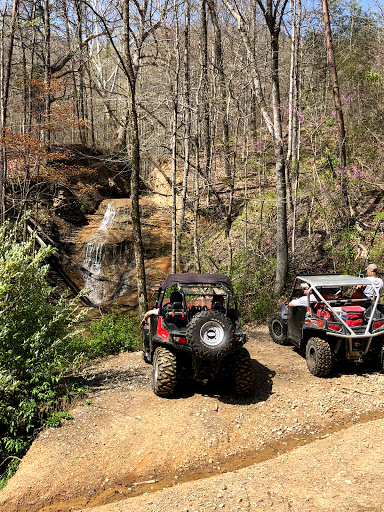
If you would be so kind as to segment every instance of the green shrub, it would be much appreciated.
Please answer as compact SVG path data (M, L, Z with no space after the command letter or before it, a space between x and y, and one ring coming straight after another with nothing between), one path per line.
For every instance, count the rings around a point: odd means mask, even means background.
M0 475L0 490L4 488L6 485L8 481L16 472L20 464L21 460L17 458L16 458L5 459L4 464L8 462L8 464L5 468L4 472Z
M232 266L230 270L230 274L238 301L242 320L246 322L259 322L264 321L276 310L276 301L272 295L275 276L275 261L271 259L268 261L260 258L251 251L243 251L237 253L234 257Z
M22 229L21 223L14 227L7 223L0 227L0 428L2 435L0 442L0 460L10 460L12 464L2 466L4 472L0 477L0 485L4 486L6 481L16 470L15 456L23 456L37 432L42 427L55 427L60 425L61 419L70 419L68 413L59 410L64 400L84 391L75 380L65 376L72 367L86 358L101 356L125 350L136 350L141 342L141 331L138 318L128 318L121 315L111 314L91 324L89 336L85 336L76 328L84 314L79 313L77 298L69 300L66 294L54 299L54 288L49 285L47 278L49 267L46 263L54 250L49 247L35 251L34 237L20 243L19 239Z
M47 418L44 424L44 427L47 428L51 427L52 428L57 428L61 426L61 420L64 419L68 420L72 419L72 417L68 412L62 411L55 411Z
M129 317L118 314L110 314L105 316L100 320L92 323L89 328L89 337L84 340L84 353L89 357L94 357L112 354L122 351L134 351L140 349L142 338L142 334L139 317Z
M19 238L22 228L21 222L14 227L7 223L0 228L0 428L2 435L0 442L0 454L3 460L9 456L20 456L25 453L37 429L41 427L45 417L54 410L61 392L61 383L70 362L66 353L66 346L72 336L76 335L75 326L80 318L76 299L70 301L65 294L54 302L52 298L54 288L50 286L47 280L48 266L45 261L53 252L52 248L41 248L37 253L34 249L34 240L32 236L26 241L20 242Z

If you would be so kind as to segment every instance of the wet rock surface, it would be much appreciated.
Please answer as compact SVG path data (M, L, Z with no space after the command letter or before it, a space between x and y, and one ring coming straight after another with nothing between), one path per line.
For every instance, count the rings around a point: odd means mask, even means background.
M40 434L24 459L18 472L0 494L0 510L10 512L94 510L98 512L137 511L185 511L312 510L363 511L383 509L382 474L384 467L384 377L372 368L351 366L336 367L330 378L320 379L309 374L305 360L294 348L275 345L264 328L247 328L250 340L247 346L252 356L255 379L254 390L249 398L239 398L222 385L205 387L187 382L180 383L173 399L156 398L150 387L150 367L143 362L140 353L124 353L107 359L86 369L92 393L71 410L73 420L65 421L60 429L48 429Z

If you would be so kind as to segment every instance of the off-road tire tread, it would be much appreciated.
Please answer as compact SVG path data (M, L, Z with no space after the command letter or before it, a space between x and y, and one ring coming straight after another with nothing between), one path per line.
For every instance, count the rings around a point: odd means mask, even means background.
M234 332L234 328L231 321L223 313L212 310L206 310L198 313L192 318L187 327L186 332L186 337L190 346L197 355L203 359L209 360L213 360L224 356L230 352L232 348L235 336ZM215 320L222 325L226 334L225 338L221 344L213 347L209 347L202 343L199 333L202 326L211 320Z
M253 385L253 372L250 355L247 349L246 350L244 347L235 352L234 357L234 372L235 390L238 394L245 395L249 394Z
M284 324L280 314L275 314L270 317L268 325L269 331L271 337L274 342L280 345L289 345L290 343L287 338L287 328ZM275 329L274 331L274 326L277 322L280 324L281 328L281 333L280 335L276 334Z
M308 341L306 349L306 354L307 366L311 374L318 377L323 377L327 376L330 372L332 365L332 352L330 346L328 342L320 338L312 337ZM312 366L309 360L308 353L309 349L313 346L315 351L317 359L315 366Z
M174 391L177 379L177 360L175 355L169 350L164 347L157 347L153 359L152 382L152 388L154 393L158 396L170 396ZM155 382L155 365L157 365L157 378Z

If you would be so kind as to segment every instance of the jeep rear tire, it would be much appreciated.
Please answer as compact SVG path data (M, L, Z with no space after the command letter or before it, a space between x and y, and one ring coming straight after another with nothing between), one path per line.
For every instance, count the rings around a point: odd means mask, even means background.
M287 328L279 314L274 314L269 320L269 324L268 324L270 336L275 343L282 345L289 345L289 342L287 338Z
M177 360L175 355L169 350L163 347L157 347L154 353L152 371L152 389L155 394L163 397L172 395L176 386L177 378Z
M225 355L231 350L234 339L234 329L230 320L221 312L210 310L206 310L196 314L189 323L186 330L186 336L190 346L195 353L197 355L203 359L211 360Z
M250 355L247 349L243 347L237 351L233 354L234 362L234 371L233 369L234 377L235 389L237 393L244 395L249 393L252 387L253 383L253 373Z
M331 369L332 363L332 354L331 349L329 343L319 338L309 338L306 348L306 356L307 366L311 374L315 376L322 377L328 375Z

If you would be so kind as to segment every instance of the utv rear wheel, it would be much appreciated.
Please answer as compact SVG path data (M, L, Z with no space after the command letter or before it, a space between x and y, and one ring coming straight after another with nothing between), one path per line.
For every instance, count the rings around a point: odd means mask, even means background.
M231 349L234 339L234 329L231 322L223 313L217 311L207 310L198 313L193 317L188 326L186 332L186 336L189 344L197 356L203 359L214 359L226 355Z
M157 347L154 354L152 372L152 391L158 396L171 396L176 386L177 376L177 360L175 355L169 350L163 347Z
M235 389L237 393L245 395L245 394L249 394L253 384L253 373L250 355L247 349L243 347L234 353L234 373Z
M331 349L329 343L319 338L310 338L307 344L306 349L306 356L307 366L311 374L315 376L322 377L328 375L331 369L332 363L332 354Z
M269 326L269 332L272 339L275 343L282 345L288 345L289 343L287 337L287 328L279 314L275 314L270 318L268 328Z

